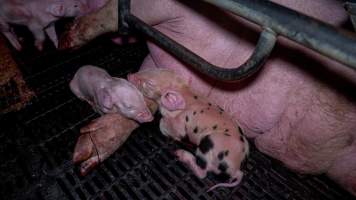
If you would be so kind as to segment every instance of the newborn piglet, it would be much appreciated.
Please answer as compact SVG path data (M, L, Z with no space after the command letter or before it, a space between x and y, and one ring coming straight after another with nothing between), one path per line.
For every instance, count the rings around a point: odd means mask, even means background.
M222 110L217 106L212 104L202 97L194 94L187 88L179 90L170 89L162 93L160 101L160 110L163 116L160 122L160 129L163 134L179 141L186 137L194 144L198 146L194 155L187 151L183 150L177 150L176 155L179 160L187 164L199 178L205 178L208 172L212 172L228 179L229 183L220 183L210 188L209 191L221 186L226 187L233 187L239 184L243 177L243 173L240 169L241 163L245 158L249 151L249 147L248 142L242 134L239 129Z
M124 79L112 77L103 69L93 66L88 65L82 67L78 70L70 83L70 87L73 93L79 98L89 103L95 110L101 114L108 113L119 113L128 118L133 119L141 123L145 122L149 122L153 120L153 116L145 103L143 95L140 92L133 84Z
M249 152L249 145L247 140L242 134L238 127L224 111L219 107L210 102L205 98L194 94L188 87L185 81L170 70L155 69L151 69L129 75L128 79L147 97L155 100L159 105L160 111L163 117L160 122L160 129L163 134L179 141L185 138L198 147L194 154L181 149L175 152L179 160L188 165L191 170L200 178L205 178L208 172L212 172L228 179L229 183L220 183L210 188L209 191L221 186L226 187L233 187L239 184L243 177L243 173L240 169L241 163L247 156Z

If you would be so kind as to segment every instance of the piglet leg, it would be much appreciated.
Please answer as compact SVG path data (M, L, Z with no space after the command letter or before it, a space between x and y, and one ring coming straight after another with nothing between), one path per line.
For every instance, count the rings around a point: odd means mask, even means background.
M45 40L45 35L41 25L40 25L36 23L33 23L29 25L29 28L33 35L35 39L35 45L39 51L42 51L43 47L43 43Z
M121 45L129 43L127 44L129 44L138 42L137 38L130 36L126 38L123 36L119 36L112 38L112 42L114 42L116 44Z
M0 18L0 29L4 35L9 41L14 48L19 51L23 48L22 47L18 40L17 36L14 33L7 23L3 21Z
M58 40L55 28L55 25L53 24L49 26L48 26L45 30L48 36L56 48L58 48Z
M4 35L9 41L14 48L19 51L23 48L22 47L18 40L17 36L12 32L3 32Z
M199 162L194 155L187 151L180 149L175 152L175 154L181 162L185 163L193 172L197 177L201 179L205 178L207 171L204 169L203 169L197 165L197 162Z

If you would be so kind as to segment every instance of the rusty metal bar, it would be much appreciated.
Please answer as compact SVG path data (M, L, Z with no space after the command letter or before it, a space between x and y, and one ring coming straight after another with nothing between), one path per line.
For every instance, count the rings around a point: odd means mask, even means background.
M288 8L272 2L268 0L202 0L229 11L257 24L271 29L276 33L316 51L328 57L338 61L356 70L356 35L351 32L336 28L330 25L310 17Z

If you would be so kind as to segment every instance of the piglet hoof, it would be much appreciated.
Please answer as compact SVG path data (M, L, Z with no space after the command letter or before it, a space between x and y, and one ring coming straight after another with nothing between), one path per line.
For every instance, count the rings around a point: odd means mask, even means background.
M180 150L176 150L174 153L174 154L177 158L178 160L184 163L189 163L187 159L185 154L185 150L179 149Z
M136 43L138 42L137 38L129 36L129 37L122 36L120 37L116 37L111 39L113 43L117 44L118 45L122 45Z
M87 175L90 171L94 169L99 163L98 157L96 156L94 157L93 157L86 161L81 164L80 169L80 174L83 176Z
M43 43L41 42L42 43L39 42L35 44L35 45L37 49L37 50L41 52L43 49Z

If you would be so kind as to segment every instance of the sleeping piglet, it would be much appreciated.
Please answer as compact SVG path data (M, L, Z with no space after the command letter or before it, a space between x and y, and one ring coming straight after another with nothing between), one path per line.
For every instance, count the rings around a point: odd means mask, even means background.
M17 37L10 27L10 24L15 24L27 26L32 33L35 39L35 46L40 50L42 50L45 37L45 31L55 46L58 47L58 41L54 24L54 22L63 17L74 17L87 12L88 8L87 5L79 0L0 0L0 30L14 47L20 51L22 47Z
M240 169L241 163L245 159L249 152L249 147L247 139L243 136L239 128L220 107L210 102L205 98L195 94L185 85L180 82L181 79L172 72L170 72L171 76L167 76L168 72L166 70L152 69L151 70L143 71L131 75L127 78L134 83L147 97L153 98L159 103L160 111L163 117L160 122L160 129L163 134L179 141L186 138L198 147L194 155L187 151L181 149L176 151L175 153L179 160L188 165L193 172L200 178L204 178L208 172L212 172L228 179L230 183L220 183L210 188L209 191L221 186L228 187L233 187L239 184L243 177L243 173Z
M88 102L95 110L101 114L108 113L119 113L126 117L133 119L141 123L152 121L153 117L150 111L146 105L143 96L137 88L131 83L124 79L112 77L103 69L93 66L88 65L82 67L78 70L70 83L70 87L73 93L79 98Z

